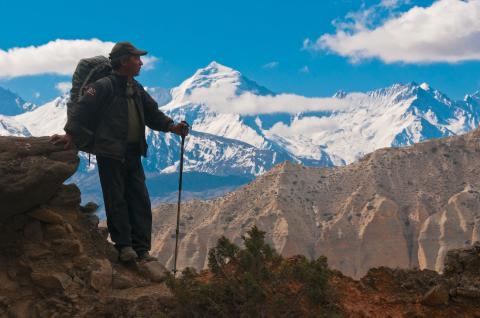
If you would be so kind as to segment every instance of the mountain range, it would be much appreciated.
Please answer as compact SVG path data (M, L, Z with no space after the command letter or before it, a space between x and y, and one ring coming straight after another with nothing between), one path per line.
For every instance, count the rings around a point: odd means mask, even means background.
M412 146L380 149L351 164L331 168L308 167L287 161L276 166L247 185L216 199L184 202L181 207L178 264L179 268L192 267L200 270L208 267L208 252L222 235L239 245L249 229L256 226L267 233L267 241L284 256L304 255L311 259L326 255L330 266L353 278L362 278L370 268L382 266L393 268L416 268L442 271L445 258L449 249L468 247L480 239L480 162L478 158L480 151L480 129L463 135L425 141ZM177 209L177 204L160 204L154 211L152 251L168 267L173 266Z
M349 93L340 91L330 98L311 98L290 94L277 94L247 78L238 71L213 61L207 66L198 70L177 87L170 90L152 87L147 89L158 102L161 110L176 120L187 120L192 126L192 134L186 139L185 152L185 170L184 182L185 198L213 198L249 182L285 160L305 165L328 167L348 164L379 148L407 146L427 139L443 137L466 133L479 125L480 93L471 94L459 101L453 100L425 83L419 85L415 83L398 84L364 93ZM11 94L0 95L2 108L0 114L0 135L21 136L38 136L62 133L66 118L66 102L69 95L63 95L44 105L34 107ZM154 201L174 200L177 182L180 148L180 137L156 132L147 128L146 133L150 151L144 163L151 195ZM95 171L95 157L89 166L86 155L82 154L82 160L79 170L71 179L82 188L83 201L92 200L101 202L99 183Z

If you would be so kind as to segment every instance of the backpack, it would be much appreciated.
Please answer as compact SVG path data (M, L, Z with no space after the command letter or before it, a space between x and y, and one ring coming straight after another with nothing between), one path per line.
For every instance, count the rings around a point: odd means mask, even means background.
M72 87L70 91L70 98L67 104L67 111L72 110L74 106L84 94L84 90L87 85L96 81L101 78L106 77L111 74L112 68L109 59L103 56L96 56L94 57L81 59L78 64L72 77ZM97 120L89 123L83 128L88 134L90 137L86 140L77 146L79 150L90 154L94 154L94 140L95 132L101 116L97 116Z

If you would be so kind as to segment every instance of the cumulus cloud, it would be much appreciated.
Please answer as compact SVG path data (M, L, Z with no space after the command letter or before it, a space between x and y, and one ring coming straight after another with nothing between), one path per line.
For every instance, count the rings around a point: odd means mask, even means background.
M39 46L18 47L12 48L5 51L0 49L0 78L9 78L23 76L46 74L71 75L73 72L78 62L82 58L103 55L107 56L114 44L113 42L105 42L97 39L83 40L70 40L58 39ZM144 59L144 65L145 69L152 68L154 62L158 60L155 56L146 56Z
M55 85L55 88L61 92L63 94L68 93L71 88L72 87L71 82L60 82Z
M350 97L344 99L330 98L312 98L291 94L284 94L261 96L247 92L240 95L236 94L236 86L232 85L224 85L220 86L214 86L206 88L197 88L187 97L189 102L202 104L206 104L211 109L219 113L238 113L244 115L265 114L269 113L284 112L293 114L304 111L337 111L348 108L351 104L350 98L360 95L364 96L366 94L357 93L346 95Z
M146 55L148 56L143 56L141 57L143 64L143 69L147 70L151 70L154 69L156 63L158 62L162 62L162 60L161 59L154 56L150 56Z
M270 62L262 66L262 68L269 69L273 69L277 67L278 67L279 63L277 61L274 61Z
M364 59L377 58L387 63L401 62L406 63L430 63L441 62L454 63L464 61L480 60L480 0L438 0L428 7L411 7L408 11L400 13L391 12L378 24L379 16L375 13L378 8L393 9L409 2L404 0L384 0L374 8L369 8L359 12L348 15L350 23L336 23L337 29L335 34L324 34L315 41L308 39L304 40L304 49L319 51L329 51L349 58L353 63Z
M296 137L300 135L311 136L312 132L325 131L333 131L341 127L339 127L338 123L332 121L331 118L321 117L306 117L301 119L293 121L291 125L287 125L282 122L277 123L269 129L269 132L280 136L289 137Z

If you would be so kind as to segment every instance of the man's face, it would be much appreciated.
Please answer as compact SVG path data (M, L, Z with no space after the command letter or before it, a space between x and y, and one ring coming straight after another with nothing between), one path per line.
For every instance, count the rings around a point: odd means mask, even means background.
M128 57L123 59L121 63L122 63L122 71L125 75L133 77L139 75L141 67L143 64L139 55L132 55Z

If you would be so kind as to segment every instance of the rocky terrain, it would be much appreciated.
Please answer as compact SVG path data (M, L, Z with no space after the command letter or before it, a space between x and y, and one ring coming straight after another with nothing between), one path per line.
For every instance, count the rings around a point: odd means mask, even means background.
M179 258L180 267L191 266L200 269L207 265L207 252L223 234L237 244L241 243L241 237L254 224L266 232L271 243L284 256L299 254L314 258L324 255L328 257L330 266L351 277L359 279L371 268L380 266L428 269L442 272L446 252L450 249L469 246L480 238L480 160L480 129L464 135L427 141L405 148L386 148L375 151L357 162L343 167L327 168L306 167L288 162L278 165L248 185L215 200L191 201L182 204L181 235ZM167 266L172 266L176 205L164 204L154 212L154 251Z
M98 227L98 219L94 213L95 204L80 207L80 192L74 184L63 185L64 181L76 171L79 160L75 151L65 151L62 147L50 144L47 138L28 138L0 137L0 317L16 317L20 318L37 317L151 317L168 311L169 290L160 282L164 277L164 268L159 262L139 263L123 266L118 263L115 248L106 240L107 230Z
M331 278L331 285L338 296L337 303L344 317L364 318L362 317L394 318L398 317L421 318L480 317L480 244L476 243L471 247L448 251L444 262L445 273L441 275L432 270L414 270L392 269L384 267L372 269L359 281L355 281L338 273Z
M75 152L50 144L47 138L0 137L0 245L0 317L18 318L69 317L188 317L179 315L178 303L164 283L164 267L158 262L123 265L118 263L116 252L108 241L106 229L98 227L98 219L94 212L95 204L80 205L80 192L74 184L62 184L77 168L79 159ZM371 269L359 282L334 271L329 282L335 306L342 317L480 317L480 244L446 252L444 274L429 270L409 270L382 268ZM308 234L308 222L299 217L291 222L279 210L276 230L270 237L277 247L288 246L290 254L302 246L299 241L296 246L285 236L283 245L278 245L279 239L288 232L290 222L303 223ZM192 245L182 243L183 257L188 250L193 260L198 260L200 250L213 240L215 226L210 224ZM289 165L284 165L271 172L260 186L265 190L277 186L271 195L279 198L278 185L283 183L277 171L303 171L305 179L308 170ZM442 213L449 215L448 205L456 212L454 204L471 203L458 198L446 203ZM235 206L225 206L225 218L235 218L230 212ZM196 215L187 212L183 221L193 223ZM260 218L262 226L275 219L276 215ZM451 232L444 223L440 222L441 232ZM191 202L200 208L212 202ZM475 135L464 137L467 144ZM257 200L267 197L258 192ZM165 244L172 242L172 237L168 236ZM245 206L250 206L252 202L244 201ZM209 219L205 217L203 220L207 226ZM475 192L465 191L475 197ZM303 233L295 233L298 239ZM220 229L226 226L218 223ZM240 196L239 192L230 197ZM248 217L254 221L252 214Z

